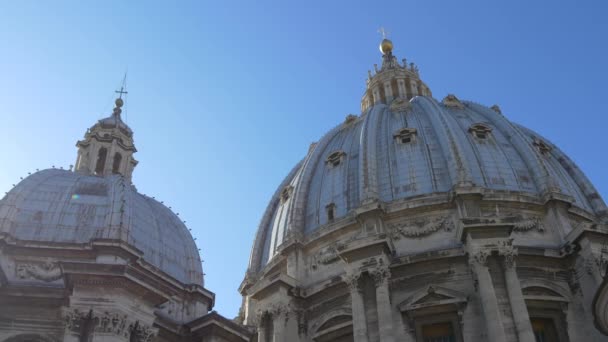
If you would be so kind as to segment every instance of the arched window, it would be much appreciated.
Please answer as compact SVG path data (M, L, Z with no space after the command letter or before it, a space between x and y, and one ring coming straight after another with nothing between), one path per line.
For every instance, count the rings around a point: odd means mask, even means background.
M101 175L103 173L105 165L107 154L107 149L103 147L99 149L96 163L95 172L97 175Z
M522 291L525 300L533 331L536 341L548 341L565 342L569 341L568 334L566 327L566 322L568 322L568 309L569 299L552 289L538 285L525 286L524 284Z
M115 174L121 173L119 171L122 158L122 156L119 152L115 153L113 161L113 167L112 172Z
M353 333L352 318L350 315L341 315L329 319L318 328L313 338L313 341L318 342L350 342L354 341Z

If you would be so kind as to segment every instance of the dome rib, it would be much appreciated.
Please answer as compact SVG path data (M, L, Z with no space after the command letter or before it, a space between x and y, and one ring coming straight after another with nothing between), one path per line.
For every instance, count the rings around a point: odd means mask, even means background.
M304 165L306 158L297 163L281 183L273 195L270 201L270 205L266 209L260 223L254 239L254 243L250 254L249 267L250 271L258 271L261 266L263 254L262 253L267 234L272 232L268 232L274 212L279 203L279 197L280 193L294 178L296 174Z
M538 137L552 148L550 152L555 161L559 164L554 166L562 170L569 176L565 178L574 182L576 191L580 192L579 196L582 202L587 204L588 208L590 209L599 216L605 216L607 213L607 208L605 203L599 195L596 189L587 177L573 161L557 146L537 133L527 128L517 124L517 128L523 131L530 137ZM570 195L575 196L575 194Z
M384 112L385 105L376 105L369 110L364 120L361 132L361 147L360 170L362 171L360 174L360 190L361 198L360 203L370 202L379 199L378 182L376 176L376 150L377 146L376 141L376 136L379 117L378 112Z
M427 114L435 131L436 136L439 138L444 157L447 162L448 170L452 185L459 184L474 183L470 177L470 172L467 168L463 160L463 154L460 150L449 124L442 113L442 107L433 99L419 96L413 99L413 103L418 103L424 110Z
M305 218L305 214L307 211L307 207L309 191L312 178L319 163L323 156L328 145L339 132L342 126L340 125L335 127L325 135L321 139L316 145L310 154L310 158L304 162L301 178L294 192L294 210L291 211L288 222L292 224L290 228L302 233L306 228Z

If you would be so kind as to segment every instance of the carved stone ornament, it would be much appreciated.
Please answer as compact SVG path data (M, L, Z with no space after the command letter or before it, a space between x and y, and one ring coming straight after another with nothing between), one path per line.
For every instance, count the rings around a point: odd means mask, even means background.
M327 246L320 249L317 253L313 255L312 260L311 266L313 270L316 270L319 266L323 265L327 265L335 262L339 260L337 244L331 244Z
M92 332L98 333L111 334L136 341L141 342L150 342L156 335L158 329L140 323L139 321L130 319L126 314L105 311L103 312L95 312L91 310L89 312L81 311L77 309L67 311L64 317L67 330L77 333L82 333L83 328L86 326L92 327Z
M400 239L401 237L412 238L418 238L430 235L441 230L450 231L454 228L454 224L451 218L447 216L440 216L431 218L425 217L410 221L397 223L388 225L392 238L396 240Z
M519 232L525 232L533 230L535 230L539 232L544 232L545 228L540 217L532 217L530 218L526 218L519 221L514 224L513 229L514 231Z
M370 270L369 273L372 278L374 281L375 286L378 287L384 284L389 280L391 275L390 270L386 267L377 267L377 268Z
M603 273L607 269L608 265L608 257L603 249L601 253L597 253L591 252L588 256L584 258L585 266L587 273L591 275L598 270L603 277Z
M48 263L34 264L23 264L17 265L16 269L17 275L20 279L34 279L41 280L47 282L51 282L60 279L62 276L62 271L60 267L57 263L47 262Z
M287 303L279 302L275 302L264 306L264 307L257 310L256 315L257 316L259 325L262 326L265 324L265 320L269 319L274 320L278 318L284 319L286 323L290 319L290 315L295 312L295 308L291 304Z
M393 100L390 105L390 111L393 112L402 112L407 110L412 107L411 106L410 102L400 97Z

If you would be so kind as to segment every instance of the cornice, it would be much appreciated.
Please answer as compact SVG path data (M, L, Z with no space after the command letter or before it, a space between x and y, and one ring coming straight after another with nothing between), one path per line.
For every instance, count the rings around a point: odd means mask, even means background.
M107 239L99 239L83 244L28 241L16 239L7 233L0 233L0 250L9 255L48 258L52 258L61 268L63 273L71 280L78 279L83 276L117 276L122 277L163 298L167 298L178 293L200 299L208 303L210 309L214 306L215 294L198 284L184 284L169 276L143 259L143 253L121 240ZM97 262L99 255L112 255L123 259L122 263L111 264Z

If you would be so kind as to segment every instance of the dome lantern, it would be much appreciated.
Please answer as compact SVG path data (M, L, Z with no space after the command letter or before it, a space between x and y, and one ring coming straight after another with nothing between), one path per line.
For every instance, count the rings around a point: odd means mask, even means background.
M379 45L379 49L382 54L382 64L380 69L374 68L374 75L370 70L368 73L367 88L361 100L361 109L363 114L372 106L380 103L389 105L395 99L409 100L416 96L432 96L430 89L420 78L417 66L413 63L408 64L406 59L402 59L401 64L393 54L393 50L394 46L392 41L386 38L386 32L382 29L380 31L383 35L383 39Z
M123 176L130 182L132 177L132 173L138 162L133 158L133 154L137 151L134 145L133 136L133 132L125 122L121 119L122 108L125 102L122 98L123 94L127 94L123 86L116 92L120 95L115 101L115 106L110 116L100 120L85 133L84 139L77 142L78 152L75 171L89 175L107 176L114 174L119 174Z

